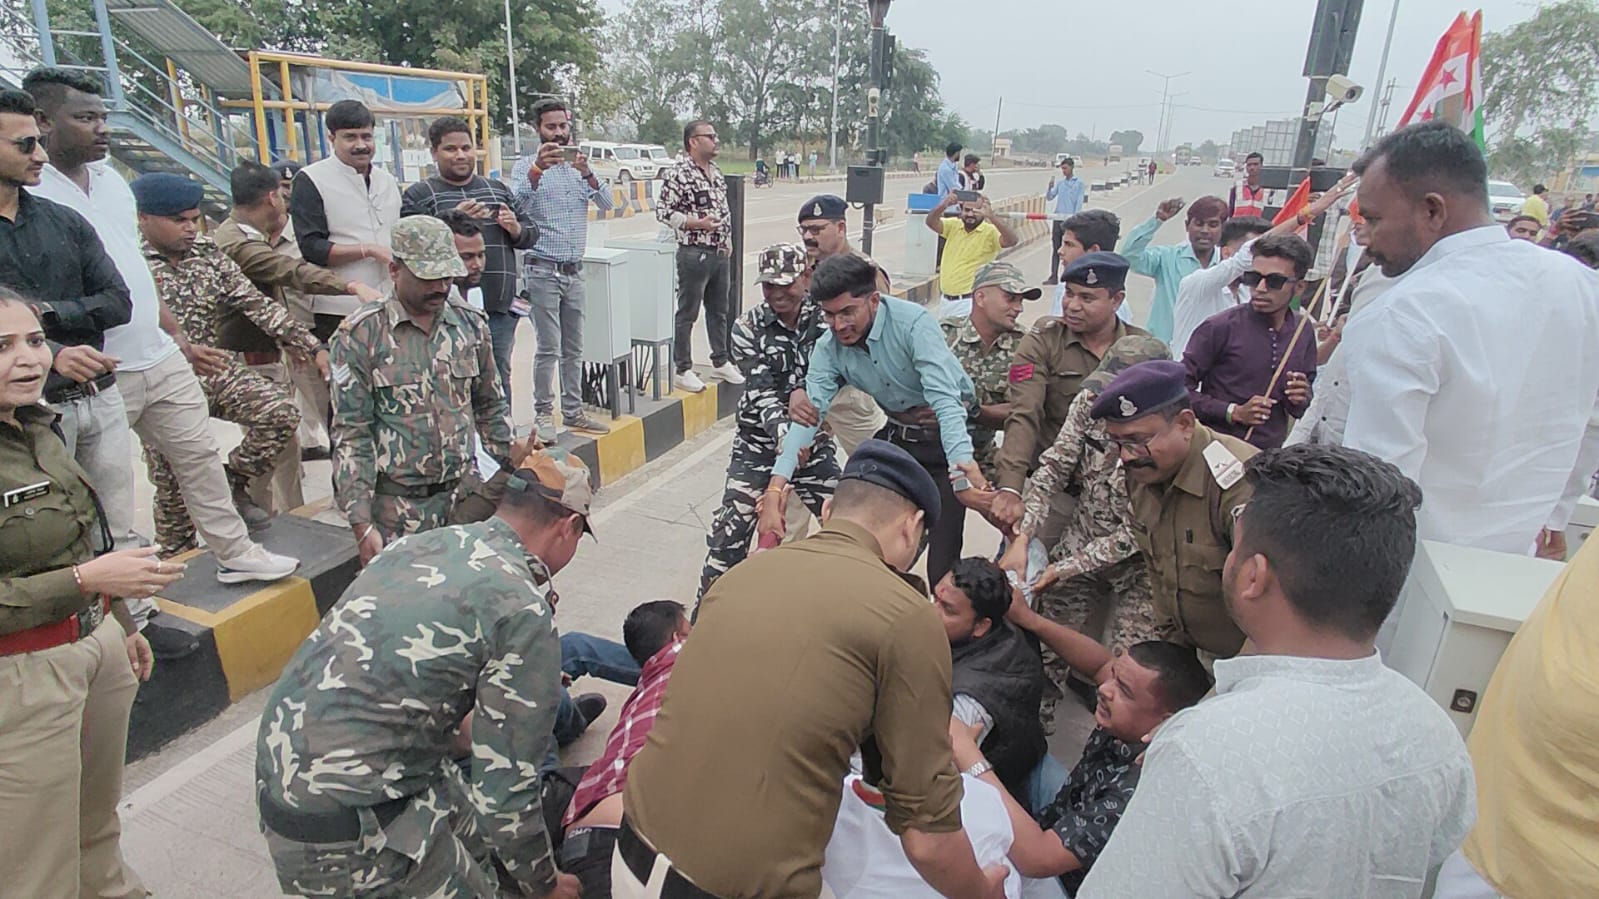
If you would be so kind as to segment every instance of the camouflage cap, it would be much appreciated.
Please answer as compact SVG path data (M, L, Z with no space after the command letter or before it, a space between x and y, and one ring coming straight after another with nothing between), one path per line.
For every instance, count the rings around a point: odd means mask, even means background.
M803 274L809 264L807 253L804 246L791 243L780 243L766 247L759 255L757 284L790 285Z
M395 260L402 262L418 279L429 280L463 277L468 273L457 252L451 230L442 220L429 215L413 215L401 218L393 227L391 234L391 250Z
M529 454L505 485L507 490L530 491L582 517L585 533L594 534L590 522L590 509L594 493L588 468L580 459L557 447L540 450Z
M1043 291L1039 288L1030 286L1018 267L1010 263L996 261L989 263L977 271L973 284L973 289L991 286L997 286L1009 293L1021 296L1025 299L1032 300L1040 298Z
M1095 370L1082 380L1081 389L1089 394L1099 394L1124 370L1134 365L1144 362L1170 359L1170 351L1168 345L1157 338L1145 335L1128 335L1113 342Z

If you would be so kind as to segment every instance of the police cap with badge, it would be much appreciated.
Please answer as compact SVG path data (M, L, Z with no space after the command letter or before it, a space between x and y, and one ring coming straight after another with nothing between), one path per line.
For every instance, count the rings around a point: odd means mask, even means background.
M1104 251L1091 251L1070 262L1060 276L1062 282L1097 288L1104 288L1113 293L1124 289L1127 274L1130 268L1128 260L1116 253Z
M801 206L798 215L798 223L816 220L841 221L845 219L847 210L847 204L845 200L835 195L824 195L814 197Z
M1186 384L1186 370L1183 364L1168 360L1146 361L1126 368L1109 383L1090 408L1092 418L1114 423L1127 423L1164 410L1189 396Z
M903 448L887 441L874 438L863 442L849 458L839 478L840 482L851 480L862 480L893 492L910 501L924 513L924 525L930 532L941 514L941 502L938 487L930 473Z

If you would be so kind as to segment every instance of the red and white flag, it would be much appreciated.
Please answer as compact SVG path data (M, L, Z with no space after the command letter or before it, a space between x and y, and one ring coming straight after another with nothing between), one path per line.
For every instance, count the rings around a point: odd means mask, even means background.
M1415 121L1441 119L1451 122L1472 135L1480 146L1485 145L1481 109L1481 91L1480 48L1482 29L1482 15L1480 10L1469 17L1462 11L1439 40L1412 99L1396 127L1401 128Z

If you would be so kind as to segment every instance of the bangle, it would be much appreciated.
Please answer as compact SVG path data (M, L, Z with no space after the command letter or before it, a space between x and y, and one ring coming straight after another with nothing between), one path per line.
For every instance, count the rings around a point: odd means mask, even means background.
M362 541L371 533L373 526L369 523L363 523L365 526L365 530L360 532L356 537L358 543Z
M78 590L82 594L87 594L78 565L74 564L71 568L71 572Z
M782 493L784 489L783 487L776 487L768 486L765 490L766 493Z

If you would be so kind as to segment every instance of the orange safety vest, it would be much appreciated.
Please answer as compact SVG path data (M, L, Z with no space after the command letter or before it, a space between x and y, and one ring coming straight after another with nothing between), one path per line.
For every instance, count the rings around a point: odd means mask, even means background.
M1264 216L1266 205L1265 201L1267 190L1264 186L1251 190L1246 181L1240 181L1234 189L1235 203L1232 214L1236 216Z

